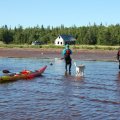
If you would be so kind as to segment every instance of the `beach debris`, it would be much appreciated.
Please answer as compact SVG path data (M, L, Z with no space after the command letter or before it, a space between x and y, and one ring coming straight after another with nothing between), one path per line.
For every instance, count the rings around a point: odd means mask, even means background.
M50 65L53 65L53 63L50 63Z

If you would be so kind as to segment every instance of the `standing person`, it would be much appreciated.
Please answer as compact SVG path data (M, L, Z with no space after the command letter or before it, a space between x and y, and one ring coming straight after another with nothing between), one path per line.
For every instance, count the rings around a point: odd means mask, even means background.
M120 49L119 47L117 54L117 59L119 63L119 70L120 68Z
M64 55L65 65L65 69L67 73L67 67L69 64L69 72L71 75L71 70L72 60L70 55L72 54L72 50L70 49L68 43L65 47L65 48L62 52L63 57Z

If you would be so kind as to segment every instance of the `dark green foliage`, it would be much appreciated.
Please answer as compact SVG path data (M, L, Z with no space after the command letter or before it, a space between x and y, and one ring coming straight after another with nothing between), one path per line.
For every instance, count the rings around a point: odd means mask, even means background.
M97 45L119 45L120 43L120 26L119 24L106 26L102 25L103 24L97 25L96 24L92 25L79 27L74 26L67 28L69 27L64 27L64 25L59 26L61 27L55 27L55 28L48 26L46 29L42 24L40 28L38 25L32 28L31 27L22 29L24 28L21 26L15 27L14 29L8 28L7 25L4 26L0 28L0 41L4 42L6 44L30 44L34 41L38 41L43 44L54 44L55 39L57 38L59 34L62 34L71 35L76 38L76 44Z

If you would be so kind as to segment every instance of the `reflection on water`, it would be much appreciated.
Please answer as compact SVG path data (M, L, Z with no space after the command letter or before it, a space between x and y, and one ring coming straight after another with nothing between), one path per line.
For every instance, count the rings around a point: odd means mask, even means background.
M7 69L13 72L20 71L26 69L35 70L45 65L48 65L48 67L43 75L43 76L36 78L32 80L24 81L20 80L12 83L0 84L0 120L58 120L119 120L120 118L120 74L118 68L118 64L114 62L84 61L75 61L79 64L83 63L86 67L85 72L85 76L81 78L75 78L75 68L73 64L72 69L71 75L65 75L64 66L64 61L56 59L55 60L51 59L39 59L33 58L29 59L17 58L1 58L0 61L1 65L0 66L0 75L2 75L2 70ZM50 65L51 62L54 65Z

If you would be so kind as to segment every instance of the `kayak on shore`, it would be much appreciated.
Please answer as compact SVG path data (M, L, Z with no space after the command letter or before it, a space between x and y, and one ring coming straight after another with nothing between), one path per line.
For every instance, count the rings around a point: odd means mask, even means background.
M34 71L24 70L19 73L9 74L7 76L7 74L3 76L0 77L0 83L10 82L25 79L23 80L27 80L32 79L41 75L42 75L42 73L46 70L47 66L45 66L39 69Z

